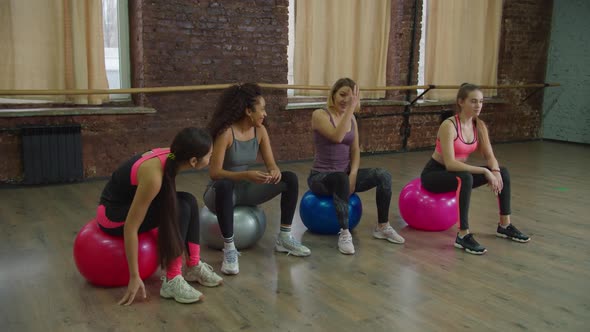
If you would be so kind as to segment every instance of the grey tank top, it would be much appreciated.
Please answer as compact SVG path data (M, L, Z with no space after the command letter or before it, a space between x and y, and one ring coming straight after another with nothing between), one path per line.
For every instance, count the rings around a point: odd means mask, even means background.
M246 141L240 141L235 138L235 136L232 126L231 128L233 139L232 145L226 150L224 160L223 169L236 172L248 170L248 167L256 162L259 149L259 144L256 133L256 129L254 126L254 131L255 135L254 138Z

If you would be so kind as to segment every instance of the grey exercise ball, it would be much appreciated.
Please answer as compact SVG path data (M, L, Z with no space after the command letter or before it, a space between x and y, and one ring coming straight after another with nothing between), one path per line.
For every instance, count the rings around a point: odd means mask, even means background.
M266 218L263 210L255 206L236 206L234 209L234 241L235 245L238 250L244 249L253 246L264 234L266 227ZM223 238L218 223L216 215L210 211L207 207L203 207L200 212L200 223L201 243L215 249L223 249Z

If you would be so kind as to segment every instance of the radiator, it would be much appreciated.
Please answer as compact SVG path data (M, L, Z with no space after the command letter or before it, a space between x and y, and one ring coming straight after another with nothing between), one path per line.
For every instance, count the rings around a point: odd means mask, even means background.
M82 153L81 140L81 128L79 124L70 124L66 125L36 126L26 126L21 128L22 132L22 144L24 171L23 184L37 184L60 183L78 181L83 179Z

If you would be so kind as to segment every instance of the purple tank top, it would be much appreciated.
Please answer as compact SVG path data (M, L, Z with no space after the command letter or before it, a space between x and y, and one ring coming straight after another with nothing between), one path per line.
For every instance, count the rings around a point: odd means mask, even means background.
M315 154L312 170L323 172L349 172L350 164L350 148L354 141L355 136L354 123L351 118L351 130L346 133L343 139L340 143L334 143L316 130L313 131L314 136ZM325 110L328 114L332 125L336 127L330 113L326 110Z

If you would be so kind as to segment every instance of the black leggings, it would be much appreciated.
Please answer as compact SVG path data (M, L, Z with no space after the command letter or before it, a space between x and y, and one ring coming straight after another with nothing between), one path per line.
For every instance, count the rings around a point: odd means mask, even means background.
M312 170L308 179L308 184L310 189L314 194L321 195L328 195L333 196L333 200L338 220L342 229L348 229L348 202L350 194L349 175L344 172L320 172ZM364 168L358 170L355 187L355 192L363 192L376 187L376 200L379 224L388 222L388 215L392 194L392 178L389 172L381 168Z
M199 212L196 198L192 194L185 192L177 192L177 202L178 220L181 237L185 242L188 252L188 242L199 244ZM149 207L143 222L139 228L138 233L143 233L151 230L159 226L159 221L153 203ZM114 221L125 221L129 210L129 206L121 207L115 207L105 204L106 210L106 214L109 220ZM124 236L124 226L120 226L115 228L108 228L101 226L100 228L108 234L116 236Z
M421 175L421 182L423 187L427 190L434 193L438 193L458 191L458 202L460 222L460 229L465 230L469 229L468 216L472 188L476 188L488 183L484 174L472 174L466 171L458 172L449 172L444 165L431 158L431 159L426 165ZM510 179L508 171L505 167L500 167L500 171L503 183L503 188L501 192L498 196L500 212L501 215L511 215L510 202Z
M233 236L233 228L234 224L233 215L234 206L240 205L253 206L266 202L278 195L281 194L281 199L280 203L281 211L281 224L286 225L291 225L296 208L298 196L298 180L296 174L289 171L281 172L281 181L276 184L259 184L246 181L235 182L228 179L216 180L210 187L205 194L205 202L209 209L216 213L221 231L224 238L229 238Z

